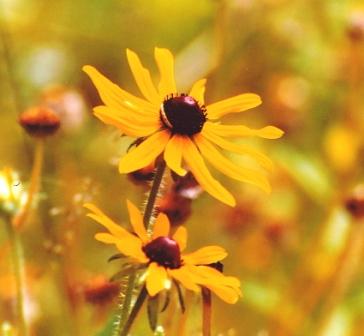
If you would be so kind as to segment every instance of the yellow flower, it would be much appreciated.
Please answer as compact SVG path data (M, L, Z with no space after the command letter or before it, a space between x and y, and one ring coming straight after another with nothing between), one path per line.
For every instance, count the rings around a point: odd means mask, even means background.
M269 158L257 151L244 145L238 145L226 139L232 137L245 137L256 136L269 139L275 139L281 137L283 133L280 129L270 126L259 129L252 129L242 125L223 125L218 120L226 114L240 112L261 105L261 100L258 95L250 93L242 94L205 106L204 96L206 79L196 81L188 94L178 94L174 76L174 58L169 50L155 47L155 58L160 74L160 81L157 90L153 83L149 72L141 63L136 53L128 49L126 52L128 61L136 82L145 99L139 98L125 91L107 79L92 66L84 66L83 70L90 76L99 93L104 105L95 107L94 112L97 117L105 123L115 126L127 135L145 139L142 143L121 158L119 166L120 173L128 173L147 166L152 162L163 152L165 161L170 169L182 176L187 172L182 166L182 158L186 162L198 182L206 191L219 200L231 206L235 205L234 197L216 180L212 177L205 163L203 156L213 166L229 177L258 186L267 192L271 191L270 186L265 176L259 172L248 168L238 167L220 153L215 146L240 154L249 156L257 161L263 167L270 168L272 164Z
M153 296L165 289L169 288L172 280L179 282L185 288L196 292L200 291L201 286L207 287L223 300L229 303L235 303L241 294L240 289L240 282L236 277L225 276L217 270L207 265L224 259L227 255L226 251L218 246L210 246L204 247L192 253L182 255L187 243L187 231L182 225L178 228L172 237L169 236L170 224L166 215L161 213L157 216L153 234L149 234L144 227L141 212L128 200L127 205L131 224L136 235L129 232L114 222L93 204L85 204L86 208L92 212L87 215L106 227L110 233L96 233L95 239L107 244L115 244L119 251L130 259L130 262L136 265L145 266L146 270L144 276L148 293Z

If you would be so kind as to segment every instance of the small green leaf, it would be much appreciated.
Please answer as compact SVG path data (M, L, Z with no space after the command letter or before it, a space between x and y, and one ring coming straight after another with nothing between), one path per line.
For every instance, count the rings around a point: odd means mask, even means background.
M149 324L153 332L154 331L155 331L157 327L158 320L159 306L159 295L155 295L154 297L148 297L147 308Z

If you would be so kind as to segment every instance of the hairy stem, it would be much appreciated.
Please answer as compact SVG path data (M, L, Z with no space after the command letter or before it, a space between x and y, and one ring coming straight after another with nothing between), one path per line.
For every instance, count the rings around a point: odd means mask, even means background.
M118 335L121 329L120 335L124 335L123 332L130 329L135 317L131 319L133 312L137 302L135 304L128 318L128 315L131 308L131 304L136 280L136 274L134 273L128 276L129 277L127 286L123 302L118 312L119 320L116 327L115 332ZM165 161L163 160L157 165L154 177L153 182L147 201L143 217L143 221L145 226L149 231L151 228L151 221L155 208L155 204L158 197L166 166Z
M128 319L125 324L120 334L120 336L127 336L133 323L145 300L148 294L145 286L143 286L142 290L141 290L135 303L132 309Z

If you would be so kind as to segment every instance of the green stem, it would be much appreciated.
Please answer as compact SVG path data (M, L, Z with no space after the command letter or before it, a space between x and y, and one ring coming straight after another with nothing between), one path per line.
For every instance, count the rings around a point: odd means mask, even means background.
M202 287L202 312L203 318L202 316L203 322L203 328L202 326L203 332L203 336L211 336L211 292L208 288Z
M122 304L121 308L120 318L118 322L117 330L115 330L115 334L118 335L121 331L122 327L125 326L129 313L131 306L132 297L136 279L136 273L134 272L129 275L128 280L126 291Z
M159 192L166 166L166 164L164 160L160 160L162 161L157 165L151 190L149 194L147 203L145 209L143 219L144 224L147 229L151 229L151 218L153 214L155 207L155 203Z
M133 323L145 300L148 294L145 286L144 285L142 289L140 292L131 312L128 319L125 324L120 334L120 336L127 336Z
M7 229L11 247L11 255L15 280L16 292L17 296L16 301L16 312L18 321L19 331L19 335L25 336L29 335L25 319L24 309L25 307L25 297L24 293L25 287L24 260L22 247L19 234L12 224L10 218L7 222Z
M23 207L20 211L13 219L13 224L16 229L21 228L24 224L29 214L30 209L35 195L38 191L41 177L42 171L44 152L44 139L38 139L36 143L33 166L30 179L30 183L28 191L28 194L26 202Z
M151 228L151 220L153 213L155 209L155 204L158 196L166 166L164 159L157 165L155 173L151 190L148 196L147 202L144 213L143 218L144 224L148 230ZM136 302L132 311L129 316L128 321L127 318L131 307L131 303L135 286L136 278L136 274L134 273L128 276L129 277L127 286L123 302L120 306L120 309L117 314L120 316L115 332L116 336L121 329L121 336L126 328L130 329L131 325L127 327L127 323L132 323L134 319L130 321L131 315L136 305Z

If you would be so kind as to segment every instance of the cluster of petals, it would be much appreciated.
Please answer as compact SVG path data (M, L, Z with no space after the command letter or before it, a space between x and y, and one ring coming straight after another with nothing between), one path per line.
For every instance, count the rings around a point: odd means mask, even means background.
M162 154L169 168L181 176L186 175L185 163L203 189L217 199L231 206L235 206L235 200L231 193L212 176L206 164L205 159L219 171L231 178L258 186L266 192L270 192L270 185L265 175L259 170L238 166L221 154L220 149L229 151L250 157L266 170L272 168L272 161L265 155L249 146L232 142L227 138L243 138L255 136L268 139L275 139L281 137L284 132L273 126L267 126L260 129L253 129L243 125L224 125L218 120L227 114L240 112L261 105L261 100L258 95L250 93L241 94L215 103L205 105L204 98L206 79L201 79L194 83L188 94L178 95L174 74L174 57L168 49L155 48L155 58L160 74L160 81L157 89L153 83L150 73L142 64L137 54L128 49L126 53L129 64L137 85L144 98L140 98L127 92L109 80L93 67L88 65L83 68L90 77L97 89L104 104L94 108L94 115L105 123L117 127L126 135L144 139L141 143L121 158L119 165L119 173L129 173L145 167L154 162L157 157ZM197 125L192 125L196 120L189 119L188 115L177 115L179 129L165 116L166 101L174 98L188 97L195 104L196 112L201 111L201 117ZM181 126L183 130L191 128L191 132L180 132ZM176 112L183 114L183 107Z
M85 204L85 206L90 212L88 216L104 226L110 232L97 233L95 238L100 241L107 244L114 244L119 251L128 258L128 262L141 266L145 266L144 278L147 290L151 297L168 288L171 281L175 281L182 285L186 289L196 292L200 291L202 286L209 289L227 303L235 303L241 295L240 286L240 282L237 278L223 275L220 271L207 265L218 262L225 258L227 254L225 250L218 246L209 246L201 248L192 253L182 254L185 249L187 240L187 231L185 227L180 226L171 237L170 234L170 224L166 215L162 213L158 215L154 224L154 228L151 234L145 229L142 216L136 206L129 201L126 201L132 227L135 234L131 233L116 223L107 216L98 208L92 204ZM166 266L162 254L157 261L150 258L146 252L146 248L161 238L174 242L177 249L178 261L178 266L172 267ZM170 257L166 251L166 258Z

